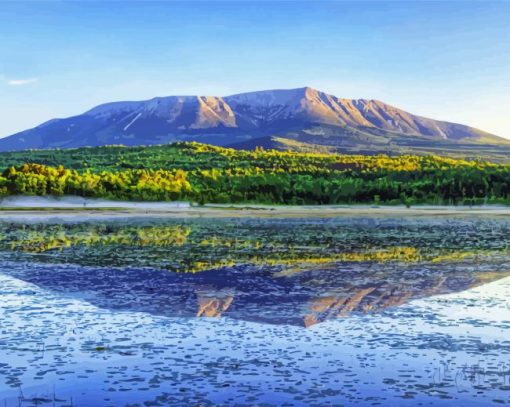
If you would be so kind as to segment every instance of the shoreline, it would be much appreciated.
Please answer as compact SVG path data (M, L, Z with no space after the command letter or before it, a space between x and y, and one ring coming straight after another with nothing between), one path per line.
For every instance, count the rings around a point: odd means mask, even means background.
M250 217L289 218L322 218L372 216L395 216L399 217L416 216L510 216L510 207L499 206L495 207L479 207L419 206L407 208L402 206L304 206L300 206L224 205L208 205L201 207L170 207L166 208L109 206L105 207L77 207L72 206L64 207L0 207L0 218L13 217L34 216L53 217L57 216L68 217L76 216L85 217L158 217L181 218L246 218Z

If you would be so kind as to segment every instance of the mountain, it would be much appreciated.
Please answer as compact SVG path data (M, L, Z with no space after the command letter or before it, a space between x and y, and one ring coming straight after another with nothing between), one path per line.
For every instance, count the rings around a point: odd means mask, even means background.
M0 139L0 151L49 148L66 148L120 144L129 146L159 144L177 141L195 141L237 148L253 148L258 147L298 150L344 151L366 153L384 152L395 153L410 151L419 152L461 152L475 155L485 151L499 152L501 148L510 150L510 141L471 127L417 116L377 100L355 99L343 99L305 86L305 88L251 92L224 97L186 96L157 97L147 101L117 102L100 105L80 115L62 119L53 119L34 128Z

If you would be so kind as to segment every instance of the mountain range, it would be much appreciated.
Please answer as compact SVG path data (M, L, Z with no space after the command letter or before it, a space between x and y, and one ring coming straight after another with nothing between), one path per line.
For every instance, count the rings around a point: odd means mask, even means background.
M177 141L196 141L216 145L247 149L259 147L287 150L355 152L362 153L402 153L406 152L439 153L468 156L507 154L510 150L510 140L464 125L431 119L412 114L377 100L357 99L344 99L307 87L297 89L260 91L238 94L225 97L205 96L179 96L157 97L146 101L116 102L99 105L80 115L62 119L53 119L31 129L0 139L0 151L54 148L70 148L119 144L128 146L162 144Z

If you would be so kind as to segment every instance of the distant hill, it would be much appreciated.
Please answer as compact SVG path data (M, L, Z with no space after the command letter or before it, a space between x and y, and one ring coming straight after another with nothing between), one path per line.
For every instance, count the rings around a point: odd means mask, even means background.
M177 141L197 141L215 145L248 148L260 146L267 148L374 153L430 152L474 156L478 155L505 154L510 152L510 141L492 134L464 125L435 120L418 116L376 100L356 99L342 99L311 88L306 87L289 90L273 90L245 93L225 97L179 96L159 97L145 101L108 103L96 107L80 115L62 119L53 119L34 128L0 139L0 151L31 149L66 148L120 144L128 146L162 144Z

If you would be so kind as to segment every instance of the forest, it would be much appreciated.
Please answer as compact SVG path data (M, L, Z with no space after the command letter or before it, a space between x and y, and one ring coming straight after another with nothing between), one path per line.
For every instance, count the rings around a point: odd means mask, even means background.
M378 155L355 155L285 152L270 150L243 151L195 143L180 142L167 145L143 147L110 146L61 150L36 150L0 153L0 197L11 195L72 195L120 200L151 201L187 201L198 204L213 203L304 204L403 204L407 206L423 204L471 205L489 203L510 204L510 164L499 164L478 160L470 161L433 156L405 155L396 156Z

